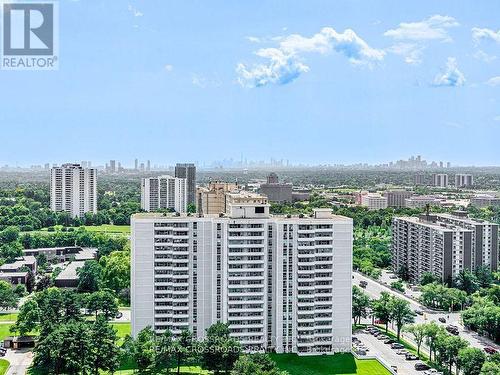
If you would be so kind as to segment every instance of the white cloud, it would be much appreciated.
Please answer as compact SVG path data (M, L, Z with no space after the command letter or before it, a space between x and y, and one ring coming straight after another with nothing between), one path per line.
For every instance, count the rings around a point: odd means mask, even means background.
M144 14L133 6L132 5L128 5L128 9L131 14L135 17L142 17L143 15Z
M472 37L475 43L478 44L482 41L485 40L494 41L498 43L500 43L500 29L496 32L493 30L486 28L479 28L475 27L471 29L472 33Z
M487 84L491 86L500 86L500 76L490 78L487 82Z
M461 129L465 127L461 124L460 123L447 121L448 122L444 122L444 124L445 126L454 128Z
M414 43L398 43L386 49L388 50L386 51L402 56L405 62L409 64L417 64L421 63L423 50L425 49L425 46Z
M448 34L447 29L453 27L460 25L452 16L433 15L424 20L420 21L421 22L400 23L398 28L389 30L384 33L384 36L390 37L400 41L413 41L432 40L451 41L451 38Z
M463 74L459 69L455 58L451 57L448 57L446 67L443 73L437 75L433 81L433 85L438 87L443 86L454 87L463 86L466 80Z
M473 55L473 57L484 62L489 63L495 60L496 60L497 57L493 55L490 55L486 53L482 50L477 50Z
M259 43L261 42L261 38L253 36L247 36L246 39L251 42L254 43Z
M433 15L424 20L418 22L404 23L400 23L396 29L387 30L384 34L384 36L392 38L397 42L386 51L402 56L405 62L411 64L419 64L422 60L422 55L423 51L426 47L426 43L433 41L449 42L452 40L448 33L448 29L459 25L457 21L451 16Z
M174 68L173 65L169 64L166 64L164 67L164 68L167 72L171 72L173 69Z
M500 121L500 114L499 116L495 116L494 119L494 121Z
M278 84L285 84L291 82L303 73L309 71L309 67L302 62L302 55L306 53L313 53L326 54L334 51L347 57L352 64L373 66L371 65L384 59L385 52L371 47L352 30L347 28L342 34L329 27L325 27L318 33L309 38L296 34L276 39L279 43L278 47L268 48L263 48L257 51L256 55L267 60L267 62L251 66L241 63L237 65L238 81L242 86L251 87L260 87L271 83Z

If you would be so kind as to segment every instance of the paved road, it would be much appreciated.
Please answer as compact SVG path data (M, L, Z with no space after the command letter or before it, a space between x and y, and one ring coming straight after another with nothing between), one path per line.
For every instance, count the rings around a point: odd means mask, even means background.
M395 291L356 272L353 272L353 285L359 285L359 281L363 280L367 281L368 285L364 291L371 298L378 298L383 290L401 298L407 300L410 304L412 309L424 311L424 315L417 315L415 321L417 323L422 323L431 321L435 321L440 325L445 326L449 324L453 324L459 328L459 335L470 343L471 346L479 348L483 348L486 346L490 346L500 350L500 347L487 338L483 337L472 331L466 330L461 323L459 313L449 313L437 312L429 309L414 300ZM404 333L403 336L407 339L413 341L410 334ZM443 316L446 320L445 324L439 322L438 319Z
M25 375L32 362L33 358L33 354L30 350L26 349L13 351L9 349L6 354L5 358L10 362L10 366L8 371L7 371L6 375Z

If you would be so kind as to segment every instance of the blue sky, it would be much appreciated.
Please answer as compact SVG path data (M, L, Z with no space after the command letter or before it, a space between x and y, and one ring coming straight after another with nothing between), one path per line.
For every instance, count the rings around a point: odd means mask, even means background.
M308 163L383 162L419 154L430 160L442 160L463 165L500 165L499 137L500 131L500 2L494 1L196 1L66 1L60 1L59 71L0 71L0 163L27 165L36 163L87 160L99 162L114 158L131 165L135 157L163 164L178 161L210 161L243 156L252 161L273 158Z

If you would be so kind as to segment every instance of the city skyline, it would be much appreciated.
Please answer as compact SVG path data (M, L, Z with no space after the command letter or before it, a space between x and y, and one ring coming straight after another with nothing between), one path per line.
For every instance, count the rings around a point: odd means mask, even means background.
M5 89L0 92L2 135L7 140L0 151L0 164L36 164L41 152L48 161L86 160L89 153L98 160L126 159L128 154L147 155L150 160L170 159L164 155L175 155L176 160L221 160L227 155L250 155L257 160L267 159L270 154L299 163L312 164L369 162L374 163L397 159L403 153L424 153L432 160L446 160L456 165L500 165L500 155L496 150L496 140L500 134L500 113L498 107L500 40L498 18L500 4L491 2L438 2L392 3L389 12L387 2L377 1L368 4L350 1L293 3L282 12L283 3L275 1L264 4L180 3L97 2L93 7L85 7L81 1L60 1L60 58L58 71L1 71L0 78Z

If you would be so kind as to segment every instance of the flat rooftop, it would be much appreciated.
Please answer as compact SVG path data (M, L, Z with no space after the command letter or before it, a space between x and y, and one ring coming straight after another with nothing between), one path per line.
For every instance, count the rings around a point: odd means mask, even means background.
M445 223L438 221L439 222L428 221L423 219L419 217L409 216L402 216L400 217L395 217L395 219L407 221L416 224L443 231L456 231L458 230L464 232L471 232L473 231L454 225Z
M264 218L246 218L243 220L260 220L267 219L290 220L322 220L326 219L340 221L353 221L349 217L333 214L330 209L316 209L315 213L308 215L270 215ZM214 219L218 218L225 219L235 219L227 214L223 215L211 214L204 214L200 215L183 213L179 214L173 213L165 213L146 212L142 213L137 213L132 215L132 219L171 219L184 220L188 219L192 220L197 219Z

